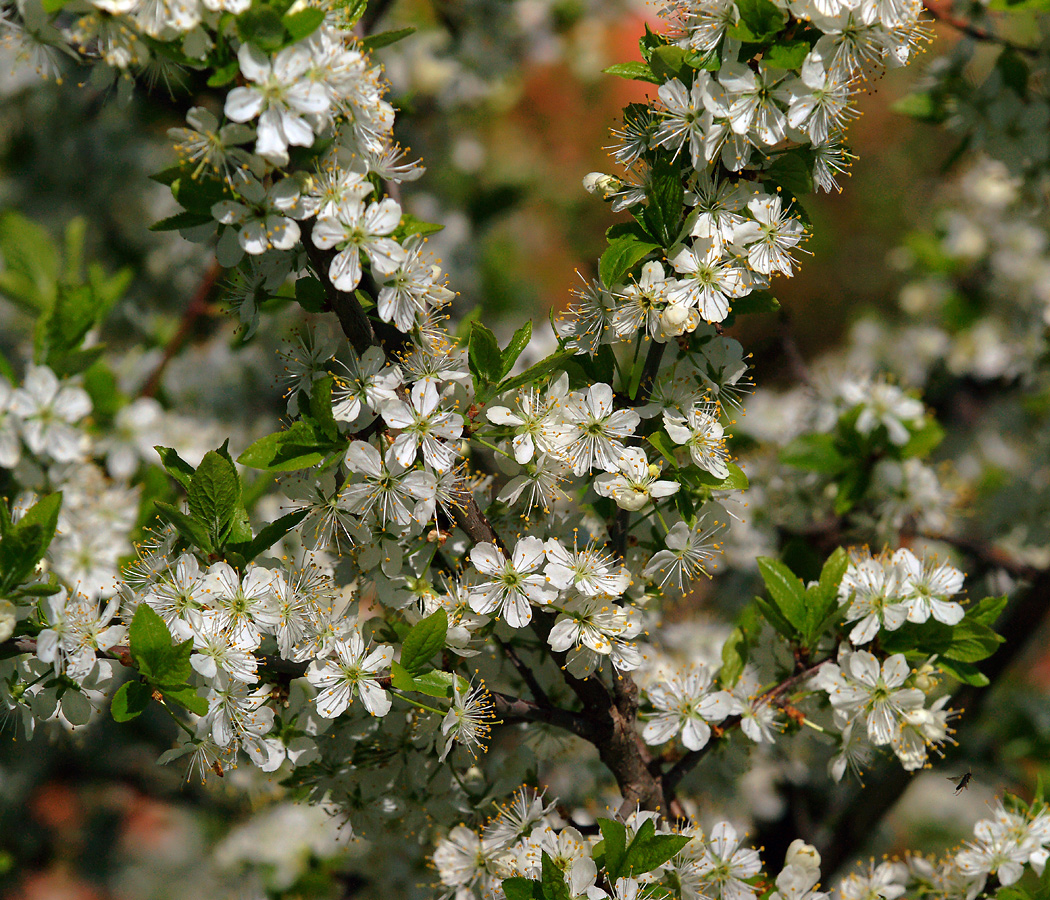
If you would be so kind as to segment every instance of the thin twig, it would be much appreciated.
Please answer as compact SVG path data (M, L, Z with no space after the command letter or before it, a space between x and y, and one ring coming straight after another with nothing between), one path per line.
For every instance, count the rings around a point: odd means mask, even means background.
M153 397L159 388L164 372L169 364L185 343L200 318L211 310L210 298L224 269L214 259L202 279L194 296L184 311L178 329L166 345L162 358L139 393L140 397Z
M664 789L668 796L673 796L676 786L684 778L716 744L710 740L703 748L689 752L676 763L662 777ZM786 693L811 676L831 659L827 658L798 672L762 694L758 699L759 703L775 703ZM742 721L742 716L733 716L723 721L719 726L720 731L724 733L740 725Z
M1038 48L1022 45L997 35L977 25L966 19L954 15L951 11L952 4L951 0L946 3L938 3L933 0L923 0L923 6L935 19L978 41L984 42L995 43L1019 53L1035 58L1039 56Z
M547 695L537 680L531 668L524 663L511 645L494 635L493 639L507 657L529 689L537 703L542 707L548 708L552 705Z

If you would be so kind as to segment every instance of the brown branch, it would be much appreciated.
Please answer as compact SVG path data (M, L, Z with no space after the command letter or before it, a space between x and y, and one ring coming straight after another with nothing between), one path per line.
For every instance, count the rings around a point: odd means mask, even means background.
M524 663L511 645L503 641L497 636L493 635L493 639L512 664L532 694L536 702L541 706L546 708L551 706L549 698L536 678L531 668Z
M203 277L194 296L184 311L178 329L165 346L162 358L140 391L139 397L153 397L159 388L164 373L167 367L180 350L196 326L198 320L211 310L210 298L220 277L224 271L217 261L213 260Z
M941 22L962 33L978 41L984 42L995 43L1019 53L1035 58L1039 56L1038 48L1018 44L976 25L971 21L955 15L951 11L953 4L952 0L945 2L937 2L937 0L923 0L923 6L935 20Z

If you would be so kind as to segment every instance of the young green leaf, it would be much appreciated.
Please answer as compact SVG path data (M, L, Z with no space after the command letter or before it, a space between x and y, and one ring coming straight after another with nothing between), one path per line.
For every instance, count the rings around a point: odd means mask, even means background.
M239 477L235 467L227 454L209 450L192 476L188 491L188 507L193 518L206 527L215 545L220 545L227 535L240 501L241 490Z
M182 459L174 449L157 445L154 448L160 456L162 465L169 475L177 481L184 489L188 491L195 469Z
M496 338L491 330L476 320L471 325L470 335L468 343L468 363L477 390L484 385L499 383L502 374L502 355Z
M626 829L623 823L605 818L600 818L597 820L603 838L606 869L609 880L613 882L622 875L622 866L626 850Z
M432 657L444 647L448 625L447 614L444 609L440 608L414 626L403 641L400 664L408 672L413 675L421 671L429 662Z
M120 686L114 695L111 704L111 714L115 722L121 723L129 721L135 718L145 711L150 701L152 692L150 687L139 681L135 680L126 682Z
M506 377L510 372L519 356L531 340L532 332L532 323L530 319L514 333L509 344L501 353L501 379Z
M571 900L568 888L565 882L562 870L555 864L550 856L546 851L542 851L541 864L541 883L542 894L545 900Z
M5 529L6 533L0 541L0 592L6 593L29 577L45 554L55 534L63 495L60 491L42 497L15 523Z
M627 63L615 64L602 70L602 74L608 74L631 80L638 80L656 84L662 84L664 80L655 74L649 66L642 62L629 62Z
M195 519L171 504L160 500L155 500L154 506L158 515L173 526L179 533L181 538L188 543L210 553L214 548L211 537L203 525Z
M805 588L800 578L794 575L786 565L778 560L766 557L758 557L757 562L761 575L776 607L787 621L797 630L802 631L806 625L806 611Z
M634 237L623 237L612 241L601 256L599 263L599 274L602 284L607 288L612 288L625 280L630 270L639 262L651 254L661 250L660 245L639 240Z
M409 36L415 32L416 28L411 26L403 28L379 33L365 38L362 42L363 47L370 52L390 45L403 39Z

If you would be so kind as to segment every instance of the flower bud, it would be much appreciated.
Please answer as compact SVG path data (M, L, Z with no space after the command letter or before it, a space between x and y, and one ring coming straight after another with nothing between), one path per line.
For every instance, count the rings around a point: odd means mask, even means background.
M671 303L665 309L663 315L664 319L671 328L676 329L683 325L689 319L689 310L686 306L675 303Z
M819 870L821 859L820 855L816 848L800 839L796 839L791 842L785 856L784 865Z
M601 193L605 197L619 189L621 182L613 176L598 172L591 172L586 175L583 180L583 187L588 193L595 194Z
M928 695L938 684L938 680L935 674L937 670L931 663L927 662L917 671L914 681L915 686Z
M0 642L6 641L13 635L15 628L17 619L15 606L9 601L4 599L0 599Z

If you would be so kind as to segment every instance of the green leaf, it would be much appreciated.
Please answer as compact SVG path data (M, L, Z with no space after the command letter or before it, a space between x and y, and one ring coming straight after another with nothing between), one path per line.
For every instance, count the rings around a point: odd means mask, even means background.
M121 723L129 721L135 718L145 711L149 704L152 694L151 688L139 681L135 680L123 683L115 694L111 703L111 714L115 722Z
M747 43L766 43L782 30L788 18L787 14L769 0L737 0L736 6L741 17L737 25L727 29L727 36Z
M332 375L327 375L318 379L313 383L309 403L311 417L319 427L320 433L330 440L338 438L339 430L332 412L332 390L335 380Z
M605 865L609 881L614 883L622 874L622 868L626 850L626 827L622 822L600 817L597 821L603 838L604 846Z
M711 473L698 468L690 472L691 478L701 485L714 490L746 490L750 484L746 475L738 465L730 462L727 467L729 473L724 479L720 479Z
M311 467L323 461L329 453L344 449L344 442L326 440L319 436L308 422L300 420L284 431L265 436L256 441L243 451L237 460L240 464L253 468L274 471L292 471Z
M631 80L638 80L656 84L663 84L663 79L654 74L651 68L643 62L629 62L627 63L615 64L602 70L603 74L608 74Z
M778 312L781 308L781 303L767 290L758 290L734 300L731 309L733 315L743 315L769 313Z
M669 464L674 468L678 468L675 452L678 447L671 440L667 434L661 430L649 435L646 439Z
M788 640L795 640L798 632L773 603L761 597L754 597L754 603L758 609L775 630Z
M654 49L667 43L664 38L660 34L652 32L647 22L645 24L645 34L639 40L639 46L643 59L648 63Z
M453 694L453 686L458 684L461 694L468 690L468 683L462 676L436 669L433 669L412 677L414 691L438 698L451 698Z
M665 155L661 155L651 169L649 185L646 192L647 202L641 213L641 220L647 231L660 241L664 248L669 248L675 243L681 229L684 207L684 193L681 172L677 164L670 161Z
M293 41L299 41L307 37L319 28L325 17L324 10L316 7L308 7L297 12L284 14L281 21Z
M959 662L941 657L937 661L937 666L944 672L962 683L978 687L987 687L991 681L973 665L969 663Z
M186 210L205 215L212 219L211 210L215 203L230 199L231 195L224 181L217 178L205 177L194 178L187 174L183 174L171 186L173 196Z
M501 379L506 377L510 372L519 356L531 340L532 332L532 323L530 319L514 333L509 344L501 353Z
M217 65L206 82L207 86L214 88L223 87L235 81L239 74L240 70L239 62L235 57L225 63ZM150 230L164 230L153 226Z
M362 43L365 49L370 52L392 44L401 40L407 37L416 31L416 27L406 27L404 28L382 32L364 39Z
M393 235L397 239L401 241L412 235L426 236L438 233L445 229L444 225L423 220L409 213L403 213L399 224Z
M485 385L499 383L502 373L502 356L494 333L479 321L473 321L471 327L468 348L468 364L473 377L476 391Z
M417 623L403 640L400 663L405 670L414 675L422 670L429 662L431 658L445 646L448 624L447 614L444 609L440 608Z
M652 72L660 81L659 83L681 76L686 63L686 49L673 45L662 45L654 48L649 60L649 65Z
M819 589L825 597L832 598L837 597L839 586L849 566L849 556L845 549L838 546L822 567L819 579Z
M544 896L540 882L518 876L513 876L502 881L502 889L507 900L543 900Z
M160 500L155 500L155 508L159 516L176 528L182 538L188 543L210 553L213 549L213 544L208 532L202 524L192 517L171 504Z
M851 510L865 493L870 483L871 469L867 462L858 460L856 464L851 466L840 476L833 505L833 509L836 515L843 515Z
M635 876L649 872L671 859L692 839L686 835L656 835L653 819L647 819L639 829L628 848L622 865L623 873Z
M990 627L994 625L1008 603L1008 594L997 597L990 596L983 599L975 606L970 609L967 616L976 622Z
M779 457L782 464L803 470L832 475L839 473L845 469L849 461L837 448L834 436L829 434L804 434L793 440L781 450Z
M59 253L55 243L45 229L13 210L0 214L0 254L4 262L0 277L0 293L32 314L38 314L52 306L59 276Z
M546 851L542 851L541 864L541 885L543 897L547 900L571 900L568 888L565 882L563 872L554 862Z
M958 662L971 663L980 661L992 655L1005 639L987 626L965 617L958 625L954 626L950 645L941 655L946 659Z
M342 27L348 30L352 28L362 17L367 7L368 0L339 0L334 7L340 10Z
M141 674L156 684L176 686L186 683L192 671L189 661L193 646L192 638L175 646L169 631L162 618L145 602L138 605L129 629L130 652Z
M49 365L63 375L61 364L64 356L79 346L90 329L97 323L100 309L89 286L85 285L70 285L60 283L57 287L54 303L49 311L38 319L34 332L34 356L39 363Z
M159 220L148 227L151 232L168 232L194 228L215 222L214 218L210 213L183 211ZM239 66L234 62L234 78L239 70Z
M769 68L796 70L801 67L811 48L807 41L797 40L777 43L763 53L763 60Z
M506 392L527 384L533 384L553 371L563 368L568 361L572 359L574 355L573 351L566 350L557 352L533 365L520 374L512 377L501 382L498 388L498 393Z
M54 536L62 501L62 492L57 492L43 497L26 512L17 523L7 528L0 544L0 593L6 593L32 575L36 566L43 558Z
M610 289L624 281L629 271L638 263L646 257L661 249L660 245L630 237L624 237L611 242L602 255L599 264L599 275L603 285Z
M901 458L926 457L941 443L945 436L944 430L935 418L928 416L920 428L912 433L909 439L900 449Z
M268 53L281 49L288 37L280 15L276 10L269 6L256 4L235 18L237 30L243 41L254 45L259 49Z
M154 448L160 456L163 467L184 489L188 491L195 469L182 459L174 449L157 445Z
M806 149L797 149L782 153L776 157L770 167L761 173L762 182L782 188L782 193L786 193L785 202L810 194L814 189L812 173L814 162L812 152Z
M748 657L748 642L745 635L738 626L730 634L723 645L721 653L722 665L719 676L722 687L728 689L735 685L745 667Z
M761 575L776 607L793 627L800 631L806 627L806 611L805 588L801 580L781 561L766 557L758 557L757 562Z
M260 554L267 550L294 528L305 518L309 510L301 509L294 512L289 513L271 522L262 528L243 552L247 561L252 561Z
M236 469L228 455L215 451L208 451L192 477L188 491L188 506L191 515L208 529L215 545L219 545L225 540L240 502L241 491L240 482Z
M412 675L399 663L395 661L391 665L391 686L399 690L406 691L416 691L415 681Z
M199 696L195 688L188 685L180 685L169 687L161 687L161 691L165 699L172 701L198 715L202 716L208 714L209 706L208 701Z
M891 104L890 109L893 113L931 124L941 124L949 118L949 113L942 100L929 93L924 92L909 94Z
M1030 69L1028 64L1024 59L1014 48L1008 46L1003 48L996 62L995 66L1001 77L1004 84L1022 99L1026 98L1028 94L1028 85Z
M305 311L313 313L320 313L324 311L328 301L323 285L318 279L311 277L304 277L296 280L294 289L296 300Z

